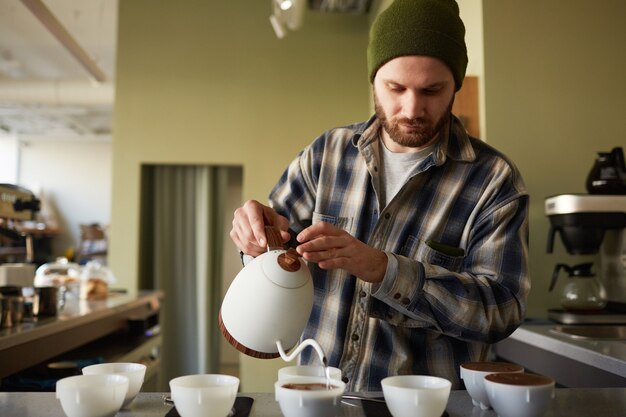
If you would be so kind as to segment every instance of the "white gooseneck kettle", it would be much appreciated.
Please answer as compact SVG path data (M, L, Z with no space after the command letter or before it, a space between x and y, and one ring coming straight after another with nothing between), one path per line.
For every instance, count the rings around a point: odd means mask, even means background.
M256 358L268 359L281 357L288 362L307 345L313 346L322 358L321 347L314 341L309 339L298 346L289 355L284 352L283 346L289 349L297 345L308 320L313 306L313 287L311 275L307 265L298 255L294 249L284 250L279 232L274 228L266 226L266 235L268 242L268 251L250 261L237 275L230 286L223 300L219 316L219 326L227 341L239 351Z

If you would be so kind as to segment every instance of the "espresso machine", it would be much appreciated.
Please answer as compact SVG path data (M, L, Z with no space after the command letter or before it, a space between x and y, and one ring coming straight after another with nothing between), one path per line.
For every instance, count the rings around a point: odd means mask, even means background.
M17 226L17 222L33 220L40 206L40 202L31 191L19 186L10 184L0 184L0 286L28 284L32 285L34 273L34 250L33 237L29 234L21 232ZM20 258L24 262L14 263L13 258Z
M548 317L558 322L570 324L587 323L626 323L626 176L621 148L616 148L610 153L601 153L587 180L587 189L590 194L564 194L548 197L545 201L545 213L550 221L550 229L548 237L547 252L552 253L556 235L560 236L566 251L572 255L596 255L595 272L592 272L592 264L586 262L573 267L557 264L550 288L554 287L560 266L569 271L571 279L581 279L585 282L598 278L598 297L606 298L601 307L585 310L552 309L548 311ZM609 156L615 156L621 154L621 161L608 167L615 168L611 172L599 169L598 164Z
M36 212L40 209L40 202L31 191L19 186L11 184L0 184L0 218L20 220L33 220Z

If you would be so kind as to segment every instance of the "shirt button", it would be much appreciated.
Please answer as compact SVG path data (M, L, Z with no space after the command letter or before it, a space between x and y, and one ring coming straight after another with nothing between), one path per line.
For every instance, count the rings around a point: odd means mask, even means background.
M404 297L403 299L402 297L401 303L405 305L408 305L410 303L410 299L406 297Z
M374 171L377 172L378 172L378 167L376 166L374 166Z
M361 297L364 297L368 294L364 291L362 289L359 293L360 298Z
M400 293L395 293L393 297L393 298L397 300L398 299L402 296L401 295Z
M390 213L386 213L384 217L386 218L384 219L388 219L386 220L390 219L391 216Z
M354 335L353 333L351 337L352 341L358 341L359 339L359 335L355 333Z
M344 383L348 383L349 381L349 380L345 375L344 377L343 375L342 380Z

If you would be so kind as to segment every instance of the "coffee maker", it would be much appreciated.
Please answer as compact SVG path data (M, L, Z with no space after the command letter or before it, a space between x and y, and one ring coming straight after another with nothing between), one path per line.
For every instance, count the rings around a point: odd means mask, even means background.
M593 316L579 315L581 322L626 322L626 195L574 194L562 194L546 198L545 203L545 213L550 221L550 229L548 239L547 252L552 254L555 236L560 235L563 244L568 253L574 255L599 255L599 265L597 274L606 291L607 303L602 312L594 312ZM559 310L549 310L549 318L562 322L565 313L570 321L573 316Z
M599 257L599 269L596 273L592 271L592 263L587 262L573 266L558 263L553 274L550 290L554 288L560 269L569 272L569 280L564 288L561 303L565 310L549 309L549 318L564 323L572 324L582 322L607 323L626 323L626 165L623 148L615 147L609 152L598 152L597 157L586 178L586 187L589 194L563 194L550 197L545 200L545 212L549 219L551 225L548 239L547 252L552 253L555 235L559 234L567 252L573 255L595 255ZM589 314L570 314L573 312Z
M31 191L19 186L11 184L0 184L0 263L1 265L5 257L9 257L23 255L26 263L30 263L34 261L33 246L33 240L31 235L19 231L15 222L33 220L37 211L40 209L40 202Z

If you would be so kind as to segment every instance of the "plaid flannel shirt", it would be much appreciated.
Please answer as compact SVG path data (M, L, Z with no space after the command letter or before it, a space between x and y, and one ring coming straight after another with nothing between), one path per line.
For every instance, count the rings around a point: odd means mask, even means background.
M302 338L313 338L323 347L330 366L341 367L349 391L381 390L380 380L386 376L402 374L423 374L440 376L451 380L454 389L460 387L459 365L467 361L484 360L489 345L508 336L523 320L530 283L528 272L528 195L518 170L505 156L480 140L468 136L459 121L453 115L433 153L420 163L416 173L385 208L378 200L378 147L381 124L374 116L366 122L329 130L304 149L288 167L270 195L270 205L290 220L291 228L296 233L314 222L325 221L345 230L358 239L385 252L388 258L388 266L382 284L372 284L359 280L340 269L325 271L309 263L314 281L314 306ZM318 363L317 356L306 349L300 356L301 363Z

